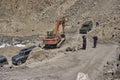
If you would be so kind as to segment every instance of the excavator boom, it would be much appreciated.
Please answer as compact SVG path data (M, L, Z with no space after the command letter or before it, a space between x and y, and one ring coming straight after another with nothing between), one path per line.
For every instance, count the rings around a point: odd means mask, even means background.
M64 16L61 20L56 23L55 30L54 29L55 33L55 34L59 34L59 28L61 24L62 26L62 30L64 34L65 21L65 20Z

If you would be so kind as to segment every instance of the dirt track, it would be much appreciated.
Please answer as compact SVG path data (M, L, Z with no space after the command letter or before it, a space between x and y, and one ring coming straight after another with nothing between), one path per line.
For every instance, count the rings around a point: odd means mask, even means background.
M36 65L30 64L26 66L30 67L25 69L20 68L6 71L2 72L0 72L0 76L1 80L76 80L76 79L78 72L82 72L86 74L90 77L90 80L99 80L95 78L99 75L102 70L102 68L104 64L107 60L111 60L115 55L116 47L117 47L116 45L108 44L99 44L97 48L95 49L90 46L88 46L87 50L84 51L82 50L75 52L69 52L65 54L62 54L48 61L39 62L41 63Z

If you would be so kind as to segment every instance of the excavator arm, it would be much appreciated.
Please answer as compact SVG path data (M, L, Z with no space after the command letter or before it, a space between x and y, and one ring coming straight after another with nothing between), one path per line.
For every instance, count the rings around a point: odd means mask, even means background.
M55 26L55 30L54 30L56 35L60 34L59 33L59 28L61 24L62 26L62 30L64 34L65 21L65 17L64 17L59 21L57 22Z

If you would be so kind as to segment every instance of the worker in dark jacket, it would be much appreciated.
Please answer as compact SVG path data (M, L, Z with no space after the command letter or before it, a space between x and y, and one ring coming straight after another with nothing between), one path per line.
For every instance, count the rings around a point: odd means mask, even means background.
M98 37L96 36L94 36L93 39L93 48L96 48L97 44Z
M84 36L82 36L83 41L82 48L83 49L85 50L86 48L87 43L85 34Z

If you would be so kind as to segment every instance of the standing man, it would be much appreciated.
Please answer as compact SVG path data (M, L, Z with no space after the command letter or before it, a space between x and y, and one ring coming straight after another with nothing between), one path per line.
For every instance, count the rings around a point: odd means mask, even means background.
M86 48L87 43L85 34L84 36L82 36L83 41L82 48L83 49L85 50Z
M100 26L99 25L99 22L96 22L96 27Z
M98 37L96 36L94 36L93 39L93 48L96 48L97 44Z

